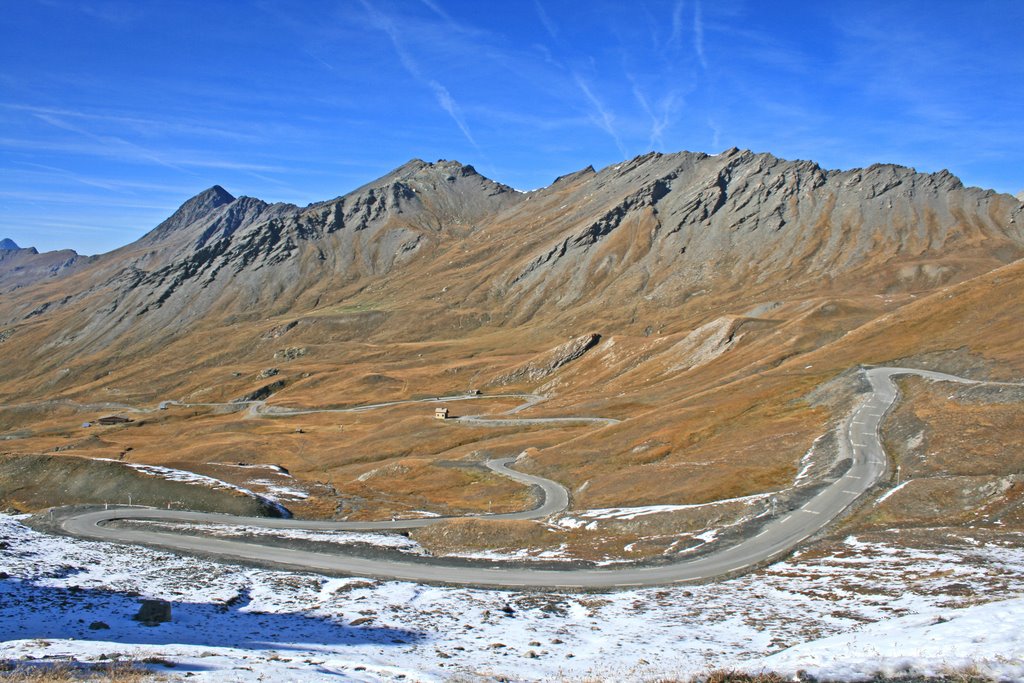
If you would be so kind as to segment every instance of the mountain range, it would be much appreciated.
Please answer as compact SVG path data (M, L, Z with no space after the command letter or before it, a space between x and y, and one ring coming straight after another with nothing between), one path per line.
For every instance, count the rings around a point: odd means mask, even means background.
M453 314L464 325L521 323L538 319L570 323L598 314L623 325L623 303L629 303L628 316L671 325L683 310L708 308L724 296L756 299L780 287L844 290L870 279L880 291L904 291L957 281L1024 256L1020 203L1010 197L963 186L948 172L929 175L885 164L847 172L826 172L810 162L792 162L732 149L718 157L699 154L647 155L597 173L590 168L560 178L543 190L524 194L480 176L470 165L414 161L342 197L304 207L234 197L217 185L186 201L177 212L135 243L89 262L88 273L54 287L60 292L45 302L44 288L0 312L10 325L43 305L52 314L89 302L94 309L78 338L86 341L145 336L173 320L179 334L196 321L217 317L251 318L342 303L373 286L395 293L418 289L421 323L411 327L402 321L400 336L420 336L433 324L451 324ZM74 251L45 254L46 275L65 274L84 265ZM424 269L432 282L450 281L446 292L422 292Z
M720 154L647 154L603 169L583 168L531 193L514 190L456 161L412 161L343 196L302 207L234 196L218 185L201 192L137 241L99 257L19 249L0 252L0 353L20 361L0 366L0 402L51 406L0 415L0 430L29 430L17 449L110 455L132 448L132 457L154 464L184 463L195 470L221 460L274 458L301 479L326 485L335 493L309 505L308 514L332 515L338 499L361 501L363 514L378 513L405 496L410 504L443 512L484 503L454 496L465 475L434 466L437 461L527 448L533 470L571 485L576 503L593 506L695 501L751 494L789 482L814 439L830 428L852 400L852 369L863 363L912 362L998 378L1024 374L1024 351L1019 328L1024 267L1024 204L1013 196L965 186L948 171L930 174L888 164L842 171L732 148ZM149 406L164 401L223 403L260 391L278 406L353 405L499 387L542 393L547 399L533 413L601 415L623 421L598 432L569 428L533 432L437 430L403 411L386 424L347 424L341 439L317 419L302 443L255 420L243 421L206 412L176 416L186 427L147 426L90 442L67 426L81 422L83 405ZM707 468L730 452L729 467Z

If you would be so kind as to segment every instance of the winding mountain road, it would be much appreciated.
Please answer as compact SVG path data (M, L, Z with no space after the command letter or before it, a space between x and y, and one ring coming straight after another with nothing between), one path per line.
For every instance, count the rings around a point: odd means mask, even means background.
M273 406L266 406L265 400L244 402L235 405L250 405L250 414L257 416L281 417L325 413L336 413L340 414L365 412L378 409L402 405L429 403L433 404L455 402L507 398L521 399L525 401L524 405L511 409L508 413L517 412L543 401L545 397L533 394L509 393L511 394L492 394L488 395L468 394L418 399L409 399L362 405L345 408L307 409L296 409ZM178 404L174 401L167 404L188 405L232 405L230 404Z
M423 582L505 587L563 588L610 588L659 585L707 580L739 573L785 554L828 525L882 478L888 466L879 433L881 422L899 395L891 379L897 375L917 375L934 381L985 384L947 374L910 368L880 367L864 369L873 392L851 414L841 430L852 461L846 472L798 508L783 512L763 525L757 534L702 557L653 566L628 566L615 569L538 569L502 566L486 567L376 559L265 546L252 542L103 526L112 520L151 520L239 525L284 529L364 531L409 529L436 523L442 518L368 522L335 522L237 517L204 513L132 508L87 512L66 518L61 524L65 532L79 537L113 542L146 544L184 552L197 552L224 558L273 563L299 569ZM490 469L528 485L538 485L544 490L545 502L535 510L487 516L491 519L539 519L566 509L569 494L560 484L509 469L512 458L488 461Z
M248 417L287 417L327 413L334 414L358 413L395 406L428 403L433 404L468 401L508 398L522 399L524 403L501 414L508 415L516 414L545 400L545 397L534 394L509 393L505 394L478 395L470 394L418 399L409 399L343 408L289 408L266 405L266 400L241 401L228 403L196 403L167 400L158 404L161 410L171 406L190 407L248 407ZM495 418L476 415L467 415L451 418L445 421L450 424L490 427L500 427L555 424L576 425L590 424L609 425L618 424L620 420L612 418L576 416L570 417L522 418Z

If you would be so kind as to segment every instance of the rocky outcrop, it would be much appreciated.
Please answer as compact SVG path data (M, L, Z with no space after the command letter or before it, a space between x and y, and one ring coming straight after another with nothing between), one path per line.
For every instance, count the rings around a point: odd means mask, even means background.
M602 335L591 333L577 337L538 356L510 371L500 374L491 380L487 385L496 386L521 383L533 383L546 378L554 373L560 368L581 357L588 351L598 344Z
M21 248L12 240L8 238L3 238L5 239L0 240L0 251L9 250L17 250Z
M134 620L138 621L147 626L156 626L162 623L166 623L172 621L172 612L171 603L164 600L156 599L143 599L137 614L132 617Z
M493 290L496 294L529 304L530 315L536 315L536 306L552 310L629 293L670 307L709 285L755 287L777 279L843 278L862 268L905 260L916 262L946 257L952 247L966 260L983 250L998 265L1024 256L1024 228L1020 205L1005 195L965 186L947 170L929 175L886 163L848 171L830 171L808 161L786 161L772 156L733 149L716 156L688 153L647 155L601 171L559 198L558 211L536 219L539 224L564 225L550 242L520 256ZM900 285L899 269L890 267L883 275ZM956 263L947 278L964 277Z
M745 328L772 325L768 321L736 316L724 316L697 327L681 340L668 349L666 353L673 365L669 367L669 372L681 372L698 368L715 360L739 344L745 333Z
M294 360L303 356L307 355L308 351L307 347L288 347L274 352L274 359L281 359L289 361Z
M11 291L68 275L82 268L94 259L85 257L72 250L64 250L40 253L33 247L20 249L12 240L4 240L6 246L0 250L0 292Z
M263 386L247 394L232 401L232 403L246 403L259 401L263 401L282 389L287 385L286 381L282 379Z

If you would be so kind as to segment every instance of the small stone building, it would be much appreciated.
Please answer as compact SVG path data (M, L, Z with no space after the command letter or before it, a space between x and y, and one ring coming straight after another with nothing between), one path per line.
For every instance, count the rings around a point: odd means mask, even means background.
M437 419L444 420L449 418L449 409L446 407L439 407L435 409L435 418Z

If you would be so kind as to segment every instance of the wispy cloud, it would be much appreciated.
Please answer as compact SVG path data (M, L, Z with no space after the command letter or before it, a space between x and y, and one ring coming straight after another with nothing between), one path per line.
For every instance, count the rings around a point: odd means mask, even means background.
M731 47L730 57L733 62L755 65L762 70L777 70L787 72L810 79L814 77L811 68L815 63L800 45L786 42L773 33L748 26L734 19L728 22L710 21L701 18L702 36L707 29L712 30L716 35L728 40Z
M41 203L37 207L47 206L47 211L38 210L17 214L0 213L0 221L10 226L21 225L32 227L28 229L9 228L7 232L19 245L36 247L41 252L74 249L81 254L97 254L112 250L141 235L145 231L141 226L151 227L168 214L166 208L159 210L133 210L121 209L105 210L100 207L92 211L84 218L74 218L82 216L82 208L73 206L61 207L69 216L54 218L48 205ZM137 218L118 220L127 214ZM136 216L147 216L141 220Z
M589 122L605 132L612 138L622 157L628 156L616 122L616 117L609 107L595 94L594 90L577 68L567 65L556 59L550 50L544 46L539 46L542 50L546 62L560 71L570 75L578 90L582 94L592 113L588 118ZM548 14L540 0L534 0L534 6L539 19L555 45L564 47L564 41L559 38L557 26ZM590 71L594 71L595 63L593 56L587 56L586 60L589 65Z
M708 64L705 51L704 36L704 28L701 4L700 0L696 0L694 8L694 19L693 23L694 37L694 49L699 62L704 69L707 70Z
M228 159L210 158L197 153L183 152L180 156L176 156L172 160L175 164L185 167L190 167L210 169L219 169L246 172L253 174L262 173L286 173L295 170L283 166L235 161Z
M671 31L668 43L669 47L677 47L681 44L683 28L683 13L685 8L685 4L683 0L677 0L673 7L671 17Z
M652 148L656 146L659 148L664 148L664 134L667 128L674 123L677 117L677 113L682 104L681 99L675 91L670 91L661 104L661 110L660 115L652 116L651 143Z
M656 144L661 144L661 134L663 127L659 128L655 115L647 99L636 82L634 78L630 77L633 82L633 93L641 107L652 121L650 143L652 147Z
M487 33L472 25L458 21L454 18L437 3L433 0L421 0L422 4L443 21L446 29L466 36L487 37Z
M476 142L466 122L459 106L450 93L444 86L435 80L430 80L429 84L434 92L440 106L453 120L470 143L479 150L479 146Z
M706 70L708 66L705 48L703 12L700 0L695 0L693 7L693 19L692 23L693 39L693 50L699 64ZM682 48L685 28L686 4L683 0L677 0L672 8L671 19L671 31L667 46L674 49Z
M527 127L531 129L542 131L563 131L591 125L592 117L584 115L570 116L548 116L524 110L517 110L478 105L471 109L478 118L484 118L504 125L508 124Z
M601 101L594 93L589 86L578 73L573 73L574 79L578 87L595 111L597 115L591 119L596 125L607 133L613 139L623 158L629 156L616 128L614 115Z
M480 149L467 123L457 102L445 86L437 80L425 75L419 64L405 47L404 42L395 22L389 17L374 7L366 0L360 0L373 25L387 35L402 65L410 75L433 92L439 106L447 113L470 143L479 151ZM427 6L450 22L451 18L429 0L423 0Z
M200 152L180 151L168 160L159 157L155 159L151 153L127 142L123 145L111 145L104 136L94 136L93 142L59 142L17 138L0 138L0 148L56 152L66 155L92 156L127 163L156 163L182 172L189 167L197 168L223 169L247 172L287 172L296 170L278 166L204 157Z
M219 138L243 142L255 142L259 140L259 136L220 126L214 125L207 121L179 117L173 120L168 120L100 111L92 111L53 107L46 107L15 103L0 103L0 108L16 111L21 111L36 115L45 115L80 121L99 122L113 125L149 136L159 135L180 134Z
M543 5L540 0L534 0L535 8L540 21L549 35L553 38L558 38L558 29L547 13Z
M338 70L333 65L321 57L315 54L310 50L306 48L302 48L302 52L318 63L322 66L330 71L335 72Z
M57 182L62 184L67 181L114 192L132 192L139 190L149 193L181 194L190 190L190 187L180 186L122 178L111 178L103 176L90 176L74 172L67 169L39 163L29 162L15 169L0 168L0 173L5 172L17 173L22 178L28 176L36 180L49 183Z
M164 206L151 202L142 202L131 200L118 200L107 197L98 197L92 194L46 191L48 192L33 193L21 191L0 191L0 199L16 199L22 202L39 202L47 204L59 204L82 205L105 207L144 209L162 209Z
M719 152L721 143L721 129L716 120L712 117L708 117L707 123L712 132L712 137L711 148L713 152Z
M449 14L442 9L437 3L432 0L421 0L422 4L429 8L433 12L447 23L455 23Z
M122 138L116 136L100 135L70 123L61 118L51 114L43 113L37 113L33 115L38 119L52 126L81 135L105 146L114 146L133 157L143 159L179 171L185 171L182 167L167 161L159 155L152 151Z
M644 91L635 75L626 70L626 75L632 86L632 93L637 102L650 121L648 148L653 150L665 147L664 136L666 129L676 121L679 111L684 101L677 88L669 88L664 96L653 104Z

